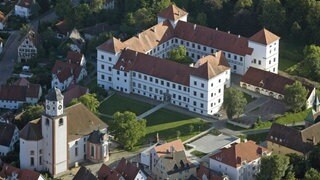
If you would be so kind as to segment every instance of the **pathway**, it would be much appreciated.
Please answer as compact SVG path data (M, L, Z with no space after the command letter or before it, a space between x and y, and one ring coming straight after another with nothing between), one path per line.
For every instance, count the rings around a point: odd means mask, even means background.
M168 105L170 103L168 102L164 102L162 103L161 103L149 110L143 113L138 116L137 117L138 120L140 120L155 112L164 107Z

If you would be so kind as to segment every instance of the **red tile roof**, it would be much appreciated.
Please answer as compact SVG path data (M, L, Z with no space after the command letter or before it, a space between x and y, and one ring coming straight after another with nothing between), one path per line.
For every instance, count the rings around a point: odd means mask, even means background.
M239 36L225 32L220 31L203 26L194 24L189 22L179 21L178 22L175 29L175 37L192 42L198 43L204 45L215 48L221 50L241 55L248 55L252 54L253 50L253 49L248 47L248 39L244 37Z
M112 38L105 42L99 46L98 45L97 49L113 53L118 53L123 49L125 48L125 45L119 40L113 37Z
M17 174L18 176L16 177L20 180L38 180L41 175L40 173L30 170L25 169L21 170L10 165L6 164L4 164L1 172L0 173L0 177L6 179L10 177L12 177L13 173Z
M1 10L0 13L0 22L3 22L5 18L5 16L3 12Z
M172 141L158 146L154 147L154 149L159 157L166 155L169 153L171 153L173 149L176 152L180 151L184 151L185 149L183 144L181 140L179 138L178 140Z
M55 27L59 33L64 34L62 35L68 36L66 35L72 31L72 27L71 27L67 24L65 20L61 20L63 21L59 21L55 26Z
M3 100L23 101L26 101L26 98L30 97L31 98L38 98L40 91L41 86L38 84L34 84L28 83L30 82L25 79L18 79L17 81L12 84L14 85L4 85L0 86L0 99Z
M58 60L57 60L51 72L54 74L56 74L60 82L64 82L65 80L69 78L73 75L74 75L73 79L77 79L79 76L83 67L79 66L81 65L70 63L72 62L66 62Z
M241 166L243 161L245 161L248 163L261 157L263 152L267 152L268 153L267 149L258 145L256 145L254 141L249 141L237 144L232 144L231 147L227 148L220 149L220 152L217 153L211 156L210 158L228 165L236 168Z
M204 79L209 79L229 69L229 65L223 56L220 52L215 55L211 55L200 60L198 64L194 67L190 67L186 65L178 63L172 61L159 58L146 54L133 51L133 50L129 49L122 51L121 55L114 68L119 70L130 71L134 71L153 76L180 84L188 86L190 79L190 74Z
M129 162L124 158L122 158L117 166L115 170L125 178L123 179L130 180L134 180L140 170L138 166L135 164Z
M264 28L249 38L250 42L251 41L257 42L261 44L268 45L280 39L281 38Z
M72 51L68 51L66 59L68 60L66 61L71 61L71 63L80 65L82 59L84 55L81 53Z
M72 100L73 99L81 97L83 95L87 94L89 91L89 89L85 87L78 85L71 85L66 92L63 93L64 99L64 105L67 106Z
M286 85L292 85L295 81L286 77L280 75L252 67L250 67L245 74L241 79L241 82L265 89L284 95L284 90ZM313 86L303 83L303 84L308 91L308 98L312 92L314 88Z
M187 12L177 7L177 6L173 4L169 6L158 14L158 16L162 17L163 18L175 21L188 14Z
M102 165L98 171L97 173L98 177L99 180L118 180L122 178L121 174L117 172L118 171L112 169L108 166L104 164L102 164Z

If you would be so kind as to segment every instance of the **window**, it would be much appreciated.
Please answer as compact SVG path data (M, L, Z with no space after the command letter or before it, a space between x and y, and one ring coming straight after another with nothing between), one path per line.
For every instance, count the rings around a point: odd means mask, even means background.
M49 126L50 124L48 117L46 120L46 125Z
M42 154L42 149L40 149L39 152L39 154Z
M39 159L39 164L42 165L42 156L40 156Z
M256 59L254 59L253 63L257 64L256 63Z
M201 87L204 88L204 83L201 83Z
M60 118L59 121L59 126L62 126L63 124L63 118Z
M84 144L84 152L86 152L86 144Z
M101 69L104 69L105 68L104 64L101 64Z
M204 45L203 50L206 51L206 47Z
M234 56L234 60L237 60L237 56L235 54Z
M33 166L34 166L34 157L31 157L30 160L30 165Z
M108 77L108 81L112 81L112 77Z
M197 105L196 101L193 101L193 105L196 106Z
M101 59L104 59L104 55L101 55Z
M164 85L164 81L162 79L161 81L161 85Z
M231 54L229 52L228 54L228 58L231 58Z
M195 90L193 93L194 96L197 96L197 92Z
M167 83L167 87L170 87L170 83L168 81Z
M173 83L172 86L175 90L176 86L175 83L174 85Z
M195 48L195 44L193 42L192 44L192 48Z
M233 69L236 70L237 68L236 64L235 66L234 64Z
M259 59L258 64L261 65L261 60L260 61Z
M243 61L243 57L240 57L240 61Z
M76 147L75 150L75 156L78 156L78 147Z
M152 82L153 82L153 78L151 77L149 77L149 81Z
M276 58L274 58L273 61L276 62Z
M91 155L90 153L91 157L94 157L94 147L95 146L91 145Z
M117 72L118 76L120 73L120 71L118 69Z
M158 79L155 79L155 83L158 84Z
M34 151L32 151L34 150L30 151L30 155L34 155Z
M202 94L201 92L200 97L203 98L204 96L203 92Z
M108 61L112 61L112 58L111 57L107 58L110 60Z
M201 47L202 46L198 45L198 49L201 49Z
M195 80L194 83L195 87L197 84L197 82Z
M204 106L203 102L202 104L201 102L200 107L203 108Z
M219 89L218 92L221 93L221 89Z
M271 60L269 60L269 64L271 64Z
M141 74L138 74L138 78L141 79Z
M110 65L108 68L109 71L112 71L112 67Z
M144 76L144 80L147 80L147 76L145 74Z
M189 46L189 42L186 42L186 46Z
M101 79L103 79L104 81L105 77L102 73L101 75Z

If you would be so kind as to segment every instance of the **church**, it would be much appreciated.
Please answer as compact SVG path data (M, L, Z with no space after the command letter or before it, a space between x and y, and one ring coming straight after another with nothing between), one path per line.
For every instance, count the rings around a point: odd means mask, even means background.
M41 171L49 171L52 176L56 177L63 173L77 163L87 160L94 162L103 162L108 160L109 156L108 144L107 125L81 103L76 104L67 108L64 108L63 101L64 98L59 89L55 88L50 90L45 98L45 111L41 118L31 121L20 131L20 168Z

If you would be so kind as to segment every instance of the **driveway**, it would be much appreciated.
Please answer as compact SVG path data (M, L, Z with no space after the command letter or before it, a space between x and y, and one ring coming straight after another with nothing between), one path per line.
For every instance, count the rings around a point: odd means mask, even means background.
M0 62L0 85L5 84L8 78L9 79L11 76L13 71L14 63L17 58L17 48L19 44L20 34L20 32L18 31L12 31L11 34L7 40L3 50L2 59Z

